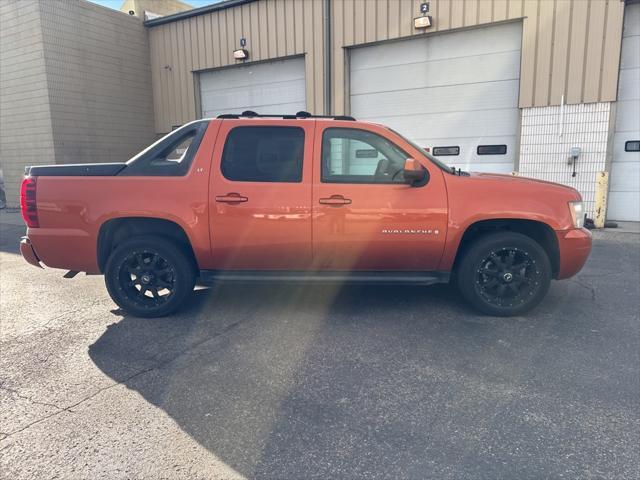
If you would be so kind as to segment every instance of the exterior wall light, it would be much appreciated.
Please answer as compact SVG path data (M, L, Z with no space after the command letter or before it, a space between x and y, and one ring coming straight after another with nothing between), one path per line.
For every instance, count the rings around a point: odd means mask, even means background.
M249 58L249 54L248 50L244 49L238 49L233 52L233 55L234 59L239 60L246 60Z
M428 28L432 26L432 17L428 14L430 9L429 2L423 1L420 5L420 12L423 16L414 18L414 29L424 29Z
M424 29L428 28L432 26L432 17L429 15L425 16L423 16L414 18L414 28L417 29Z

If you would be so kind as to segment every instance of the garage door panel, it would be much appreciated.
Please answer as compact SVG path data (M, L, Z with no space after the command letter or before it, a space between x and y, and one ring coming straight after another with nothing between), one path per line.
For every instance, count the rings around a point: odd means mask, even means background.
M305 66L303 58L295 58L234 67L201 73L200 78L201 109L204 117L213 117L222 113L239 112L246 110L253 110L259 113L294 113L301 110L306 110L305 75Z
M607 217L612 220L631 221L640 221L640 152L625 152L625 145L627 141L640 140L640 4L636 3L625 6L625 11L618 93L618 99L616 107L616 124L613 142L613 160L611 166Z
M228 95L239 95L246 91L250 91L256 89L277 89L285 91L292 88L297 89L304 86L304 77L302 78L288 80L284 79L272 82L259 82L254 85L245 85L240 87L229 80L220 85L213 85L213 82L206 82L202 83L201 93L205 94ZM295 93L299 95L299 91Z
M613 168L620 162L640 162L640 152L625 152L625 143L630 140L640 140L640 136L637 137L630 132L617 132L614 134L613 147Z
M352 72L351 94L355 95L383 91L405 90L456 84L472 84L508 80L514 80L519 78L519 59L520 55L518 51L495 54L489 58L481 57L460 58L422 63L415 63L357 70ZM486 68L489 62L491 68Z
M623 69L640 67L640 35L635 35L635 36L624 38L621 50L620 68Z
M206 105L203 105L203 111L211 109L212 105L217 110L231 110L239 108L241 106L255 106L274 105L273 99L279 99L276 103L289 104L299 104L301 99L304 99L305 93L304 85L299 82L282 82L241 89L226 89L222 91L207 91L203 92L207 100Z
M501 173L505 172L509 173L513 170L513 166L515 157L517 140L515 136L510 137L500 136L499 137L465 138L466 137L457 138L427 139L418 142L419 144L431 147L456 146L460 148L460 155L454 156L439 156L438 158L448 165L452 165L464 169L469 169L471 165L475 171L489 172L491 171ZM477 156L477 145L493 145L495 144L503 144L507 145L507 155L485 155Z
M492 115L492 121L487 121L487 111L467 111L399 116L379 116L374 120L388 125L413 139L418 132L428 132L430 138L444 138L458 136L462 133L474 138L509 136L513 134L514 121L517 125L518 111L513 109L508 109Z
M372 68L390 65L426 62L436 60L463 57L467 58L477 56L520 49L521 28L520 24L514 23L490 29L483 29L483 42L477 42L477 30L469 30L430 36L426 47L422 43L426 39L404 40L397 42L392 42L375 46L376 50L364 48L359 49L357 57L352 57L351 62L352 72L364 68Z
M617 103L616 119L616 123L619 127L615 129L620 132L635 132L640 130L640 101L636 100L629 101L622 101Z
M237 88L262 84L270 78L277 78L281 81L304 79L304 58L293 58L295 59L277 60L268 62L245 65L240 65L228 68L201 73L201 84L205 84L209 85L214 89L225 88L231 85Z
M292 114L305 109L297 102L289 103L264 104L262 105L254 103L250 103L227 108L223 108L214 110L203 110L202 114L204 118L214 118L221 114L234 113L240 113L247 110L255 111L259 113L270 114Z
M638 202L638 197L637 192L630 192L610 191L609 198L609 205L607 211L607 218L612 220L625 221L637 221L640 217L640 202Z
M640 83L640 68L631 68L620 71L619 82L618 100L627 100L640 99L640 88L637 88Z
M640 163L636 162L620 162L615 170L611 172L610 181L610 189L623 192L632 192L637 190L640 182ZM628 154L633 156L633 152Z
M517 104L518 99L519 79L501 82L501 88L497 88L493 85L482 84L470 85L459 85L416 89L411 92L401 91L380 92L367 95L352 95L352 110L358 112L358 118L367 119L384 115L394 111L404 114L412 115L453 111L510 108Z
M624 21L623 36L628 37L636 35L640 35L640 8L636 7L632 5L628 5L625 9L624 17Z
M514 163L519 120L518 98L519 80L521 24L505 24L358 48L351 51L351 112L356 118L386 124L425 146L461 146L461 156L443 159L467 169L482 171L512 172ZM507 144L508 153L503 156L477 156L477 145Z

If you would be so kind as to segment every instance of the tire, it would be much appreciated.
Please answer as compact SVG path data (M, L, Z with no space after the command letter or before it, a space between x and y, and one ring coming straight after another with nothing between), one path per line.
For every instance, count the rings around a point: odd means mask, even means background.
M150 318L169 315L181 307L192 294L195 283L196 269L193 261L183 247L169 240L152 236L138 236L122 242L112 253L107 261L105 271L105 281L108 292L115 303L126 312L134 316Z
M508 317L520 315L532 309L540 303L548 291L552 274L550 261L544 249L535 241L529 237L515 232L499 232L480 237L468 249L463 255L456 273L457 285L464 298L476 309L488 315Z

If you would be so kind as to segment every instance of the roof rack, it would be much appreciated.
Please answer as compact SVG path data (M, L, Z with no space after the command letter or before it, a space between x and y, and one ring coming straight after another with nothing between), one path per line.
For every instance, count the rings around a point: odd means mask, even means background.
M294 114L259 114L253 111L246 110L239 114L222 114L217 116L218 119L227 119L250 118L279 118L291 120L295 119L318 118L330 119L337 120L354 121L356 120L353 116L339 115L334 116L330 115L312 115L311 113L304 111L300 111Z

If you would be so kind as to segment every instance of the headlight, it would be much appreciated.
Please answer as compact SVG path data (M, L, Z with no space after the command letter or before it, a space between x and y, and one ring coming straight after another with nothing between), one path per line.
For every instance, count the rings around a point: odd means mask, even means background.
M569 207L571 214L574 226L574 228L582 228L584 223L584 218L583 201L575 201L573 202L569 202Z

